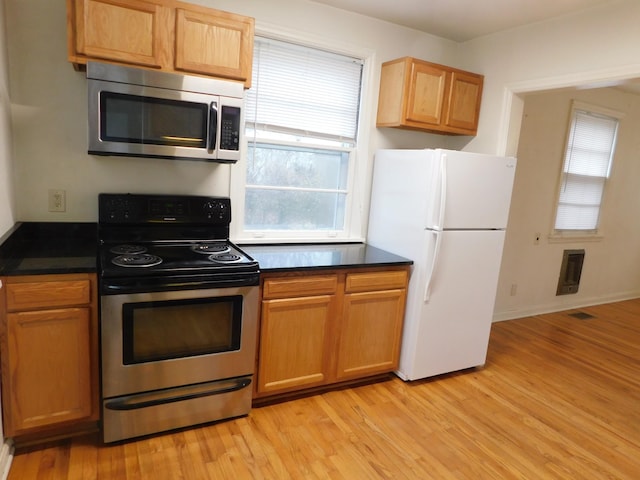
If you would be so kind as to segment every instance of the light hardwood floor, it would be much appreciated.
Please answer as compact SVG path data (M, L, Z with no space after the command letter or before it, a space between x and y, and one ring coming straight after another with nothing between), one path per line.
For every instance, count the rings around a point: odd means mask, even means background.
M396 378L385 382L337 391L254 409L248 417L104 447L95 436L77 438L52 446L16 454L9 476L9 480L48 479L351 479L640 479L640 299L581 309L595 317L581 321L564 312L493 324L486 367L407 384Z

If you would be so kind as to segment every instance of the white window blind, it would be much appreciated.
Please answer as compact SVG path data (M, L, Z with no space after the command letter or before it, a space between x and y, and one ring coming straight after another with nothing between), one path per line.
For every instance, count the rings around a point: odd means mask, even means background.
M252 87L247 93L245 113L247 148L242 227L238 234L246 238L299 240L348 238L352 230L351 217L357 145L358 120L364 60L293 43L258 37L255 39Z
M555 224L555 230L597 231L600 211L606 180L609 176L614 151L619 120L614 117L579 108L574 108L563 164L560 191Z
M271 39L256 38L254 47L253 88L248 91L246 102L246 120L248 125L256 130L290 133L354 143L356 138L362 68L362 60Z

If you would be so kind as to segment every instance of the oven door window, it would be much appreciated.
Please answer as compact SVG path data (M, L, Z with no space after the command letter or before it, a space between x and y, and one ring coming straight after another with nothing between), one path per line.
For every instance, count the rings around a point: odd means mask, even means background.
M207 140L207 125L209 109L207 104L194 102L107 92L100 92L100 137L102 141L148 144L183 147L206 148Z
M223 297L181 300L157 301L127 304L123 305L123 364L132 364L240 350L242 306L242 296Z

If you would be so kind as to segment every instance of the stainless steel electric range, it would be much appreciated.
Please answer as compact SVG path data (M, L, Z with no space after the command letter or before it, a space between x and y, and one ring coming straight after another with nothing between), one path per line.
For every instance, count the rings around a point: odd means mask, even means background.
M250 410L257 330L259 264L228 240L231 217L230 198L223 197L122 194L100 194L98 227L101 317L102 414L104 442L110 442L248 414Z

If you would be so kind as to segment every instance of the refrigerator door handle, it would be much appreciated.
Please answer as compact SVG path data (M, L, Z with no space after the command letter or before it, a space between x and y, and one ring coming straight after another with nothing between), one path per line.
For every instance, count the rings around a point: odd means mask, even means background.
M436 231L431 230L430 233L435 235L435 244L431 258L431 262L425 284L424 298L424 302L428 304L430 297L432 280L436 270L442 237L442 232Z
M440 158L440 170L439 168L440 176L440 197L438 217L436 225L439 228L444 228L444 219L446 203L447 183L447 154L442 154Z

